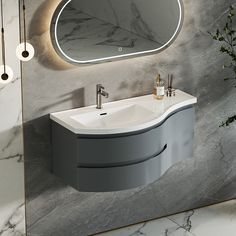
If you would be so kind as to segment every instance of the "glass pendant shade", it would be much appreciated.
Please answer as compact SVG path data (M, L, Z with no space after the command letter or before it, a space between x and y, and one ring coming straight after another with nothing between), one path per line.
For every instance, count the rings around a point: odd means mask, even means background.
M0 68L0 84L6 84L10 83L13 79L14 76L13 71L8 65L1 65Z
M16 49L16 54L19 60L23 61L27 61L31 60L34 56L35 52L34 48L31 44L26 42L27 43L22 42L24 43L19 44Z

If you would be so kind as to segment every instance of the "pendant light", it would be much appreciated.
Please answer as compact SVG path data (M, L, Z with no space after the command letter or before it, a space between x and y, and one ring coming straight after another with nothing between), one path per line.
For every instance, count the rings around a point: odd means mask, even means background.
M11 68L7 65L6 64L6 56L5 39L4 21L3 8L3 0L1 0L1 34L1 38L2 56L2 65L0 67L0 84L5 84L10 83L13 79L13 72Z
M17 46L16 50L16 54L19 59L19 60L23 61L27 61L31 60L34 56L35 52L34 48L31 44L26 41L26 13L25 0L22 0L23 18L23 39L24 41Z

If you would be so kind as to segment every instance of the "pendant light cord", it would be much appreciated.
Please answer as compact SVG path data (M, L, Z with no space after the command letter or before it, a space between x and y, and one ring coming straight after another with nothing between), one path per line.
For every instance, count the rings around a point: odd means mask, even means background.
M2 46L2 61L4 68L4 74L6 74L6 62L5 47L5 38L4 23L3 8L3 0L1 0L1 30Z
M24 35L24 48L25 46L24 50L26 51L26 13L25 0L21 0L23 1L23 8L22 6L23 10L23 27L24 33L23 31Z

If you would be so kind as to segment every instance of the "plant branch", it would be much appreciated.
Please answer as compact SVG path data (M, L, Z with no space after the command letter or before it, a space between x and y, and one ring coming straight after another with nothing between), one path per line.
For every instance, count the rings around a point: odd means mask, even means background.
M223 65L223 69L228 68L226 69L230 69L234 72L235 76L232 78L225 78L224 80L236 79L236 54L235 50L236 42L236 29L233 28L233 22L235 14L234 13L234 7L231 5L229 8L228 14L227 16L227 20L223 29L221 29L217 28L215 33L208 32L212 38L213 40L218 41L221 43L220 52L229 56L230 60L231 60L229 64L225 64ZM236 115L229 117L228 118L224 123L223 121L220 127L228 126L235 121L236 121Z

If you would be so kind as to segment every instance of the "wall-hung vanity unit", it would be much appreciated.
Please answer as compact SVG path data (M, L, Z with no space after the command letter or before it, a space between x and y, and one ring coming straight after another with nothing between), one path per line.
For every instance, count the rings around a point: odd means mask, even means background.
M171 165L181 160L192 157L194 129L194 110L193 105L197 102L196 98L177 89L175 97L166 98L162 101L158 101L150 95L133 98L104 104L102 109L97 109L96 106L92 106L60 112L51 114L52 124L53 160L53 172L64 180L64 182L81 191L95 192L106 191L114 191L127 189L151 183L161 177Z

